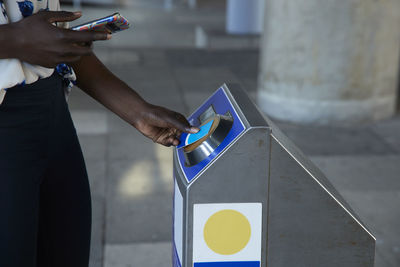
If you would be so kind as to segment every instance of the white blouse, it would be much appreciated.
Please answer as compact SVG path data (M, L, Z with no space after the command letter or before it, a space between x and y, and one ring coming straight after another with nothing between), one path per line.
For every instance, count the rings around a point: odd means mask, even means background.
M46 78L52 75L54 69L29 64L16 59L0 59L0 104L1 104L5 96L7 89L20 84L30 84L35 82L39 79ZM60 11L60 5L58 0L23 0L19 1L15 0L0 0L0 24L4 24L16 22L41 10ZM76 79L75 73L73 72L72 68L65 64L60 64L55 69L60 75L64 77L66 92L68 92L73 85ZM57 26L67 28L69 24L65 23L57 23Z

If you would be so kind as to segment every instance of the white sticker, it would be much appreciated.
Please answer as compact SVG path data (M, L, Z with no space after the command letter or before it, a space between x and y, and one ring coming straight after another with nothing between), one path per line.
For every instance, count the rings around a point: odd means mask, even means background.
M262 222L262 203L222 203L218 204L194 204L193 241L193 262L194 266L208 266L206 263L213 264L209 266L218 266L217 262L235 262L236 266L256 266L260 266L261 258Z
M174 242L177 253L180 263L182 263L183 245L183 198L175 178L174 197Z

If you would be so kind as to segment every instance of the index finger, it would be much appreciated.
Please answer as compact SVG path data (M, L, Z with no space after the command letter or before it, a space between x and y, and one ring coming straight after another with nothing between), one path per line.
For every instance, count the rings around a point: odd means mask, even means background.
M80 12L57 11L56 11L41 11L37 13L37 16L41 16L50 23L61 22L68 22L73 21L81 17L82 13Z
M191 126L190 124L182 114L175 112L174 111L171 117L170 115L167 119L167 120L171 127L175 128L183 132L190 133L197 133L199 130L199 128Z
M111 34L105 33L106 32L86 31L77 31L66 29L64 29L64 31L66 38L70 41L74 43L88 43L94 41L104 40L108 40L111 39Z

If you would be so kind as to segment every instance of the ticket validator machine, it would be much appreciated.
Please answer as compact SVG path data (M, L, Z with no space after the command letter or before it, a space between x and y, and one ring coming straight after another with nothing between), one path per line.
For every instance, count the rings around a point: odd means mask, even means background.
M174 151L174 171L175 185L174 196L173 267L374 267L375 238L327 179L279 130L269 119L263 116L245 92L235 85L225 85L220 88L188 118L190 122L201 127L201 132L182 136L181 143Z

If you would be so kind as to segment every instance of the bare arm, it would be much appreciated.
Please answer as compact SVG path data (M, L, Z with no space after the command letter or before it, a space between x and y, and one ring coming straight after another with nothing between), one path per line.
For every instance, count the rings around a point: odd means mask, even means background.
M11 29L10 25L5 24L7 25L0 25L0 59L15 58L15 37L11 30Z
M179 144L179 137L182 132L196 132L199 130L195 127L191 127L183 115L159 106L152 105L139 96L136 92L125 83L112 74L99 60L93 53L91 55L83 57L78 61L72 65L77 75L78 86L89 95L136 128L143 134L155 142L168 146Z

